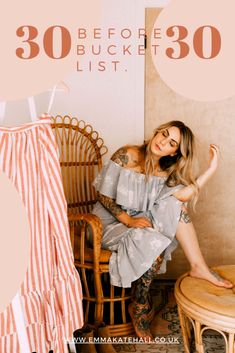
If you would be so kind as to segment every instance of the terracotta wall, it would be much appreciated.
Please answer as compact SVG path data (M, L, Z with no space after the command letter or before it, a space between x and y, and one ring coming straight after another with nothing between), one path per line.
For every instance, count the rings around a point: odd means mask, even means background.
M196 136L198 148L198 161L201 172L207 167L208 157L208 147L210 143L215 143L220 146L222 156L220 166L216 173L201 194L196 209L196 213L192 214L192 218L197 232L201 248L206 260L209 265L218 265L235 263L235 163L235 97L223 101L215 102L199 102L187 99L177 94L173 91L161 80L152 63L150 52L146 55L145 122L145 139L149 138L154 128L164 122L174 119L182 120L192 129ZM169 264L168 269L167 277L174 278L189 269L188 263L181 249L178 248L173 255L173 261ZM149 30L152 26L158 13L158 9L146 9L146 23ZM215 77L215 84L219 84Z

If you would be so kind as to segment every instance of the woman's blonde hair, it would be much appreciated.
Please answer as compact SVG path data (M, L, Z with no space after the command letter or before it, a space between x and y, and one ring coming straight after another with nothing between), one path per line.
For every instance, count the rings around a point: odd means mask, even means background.
M195 156L195 139L193 134L189 127L187 127L183 122L175 120L161 125L155 130L153 135L150 140L145 143L141 147L141 149L144 153L145 157L144 161L145 173L147 176L153 175L155 166L154 165L154 156L151 150L151 144L153 139L157 133L166 129L170 127L177 127L180 131L181 137L179 146L174 156L166 156L162 157L159 161L161 170L166 171L168 175L166 183L169 186L175 186L179 184L187 185L191 184L194 190L194 196L192 200L193 207L195 205L198 197L198 186L193 172L193 168Z

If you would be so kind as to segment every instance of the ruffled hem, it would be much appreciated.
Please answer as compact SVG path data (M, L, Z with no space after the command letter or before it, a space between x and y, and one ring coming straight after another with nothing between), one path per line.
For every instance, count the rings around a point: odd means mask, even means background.
M73 333L78 327L73 328L70 336L68 337L64 335L64 331L61 326L56 327L55 332L55 340L52 342L48 341L45 333L45 329L43 324L33 324L25 328L26 332L29 339L30 352L45 353L49 353L50 350L53 350L53 353L68 353L67 343L72 341L73 337ZM9 353L21 353L18 337L18 333L13 333L0 338L0 352ZM73 321L69 319L69 325L72 327L73 325Z
M178 243L175 238L176 230L180 217L182 202L176 199L175 197L169 195L165 198L161 198L159 201L151 211L153 227L152 229L147 227L142 229L136 228L129 228L128 231L123 230L122 237L118 236L117 227L118 226L110 227L109 233L104 232L104 237L106 244L110 244L111 240L117 240L116 245L114 243L112 249L107 246L105 247L109 250L113 250L109 264L109 271L112 285L126 288L131 287L131 283L142 276L152 265L156 258L164 252L163 261L158 272L158 273L162 273L166 272L166 265L168 260L171 260L171 254L176 248ZM138 215L141 216L146 216L145 212ZM109 234L112 239L108 238Z
M167 262L172 260L172 254L176 249L178 246L178 241L174 238L170 245L168 246L164 252L164 256L163 256L161 265L158 271L158 274L164 274L166 272L167 268Z
M67 353L66 342L72 340L73 332L83 326L82 293L81 285L79 276L75 268L73 273L68 276L67 279L55 282L54 287L47 291L40 292L36 291L30 292L20 297L22 305L22 310L25 319L25 325L30 344L30 348L32 352L43 353L48 353L51 348L56 353ZM2 352L7 353L18 352L17 349L18 344L16 339L17 335L13 313L12 304L0 315L1 323L1 331L0 346Z
M123 167L110 160L105 165L100 173L95 180L93 184L97 191L106 196L115 199L117 204L122 206L125 208L140 211L151 210L162 189L166 180L166 177L152 176L151 175L147 181L145 175Z

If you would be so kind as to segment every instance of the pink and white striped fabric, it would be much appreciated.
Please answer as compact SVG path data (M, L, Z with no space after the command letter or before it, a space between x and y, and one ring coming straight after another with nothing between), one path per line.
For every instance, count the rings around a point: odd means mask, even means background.
M83 326L82 293L80 279L74 265L67 218L67 207L63 189L57 147L51 127L51 120L47 117L38 121L14 128L8 128L0 127L0 170L6 174L15 186L21 197L27 211L31 230L31 254L29 266L19 293L22 305L26 328L31 351L39 353L47 353L52 349L54 353L67 353L65 346L66 339L72 339L73 331ZM0 353L16 353L20 352L11 303L4 312L0 314Z

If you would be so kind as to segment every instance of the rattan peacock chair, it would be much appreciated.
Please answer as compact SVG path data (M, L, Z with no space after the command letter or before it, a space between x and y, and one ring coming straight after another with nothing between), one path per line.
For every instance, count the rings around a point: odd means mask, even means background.
M84 300L84 322L99 327L105 324L109 331L109 336L118 336L127 335L133 332L133 327L127 313L127 306L130 300L130 293L127 294L125 289L112 286L109 281L109 260L111 252L101 249L102 225L100 219L96 216L90 213L96 201L96 193L92 183L95 177L102 167L102 156L107 153L107 148L97 132L93 129L91 125L88 125L82 120L59 115L52 118L52 125L59 148L61 169L65 194L67 202L71 236L71 241L74 253L75 265L80 274L83 288ZM92 233L92 245L89 241L91 231Z

